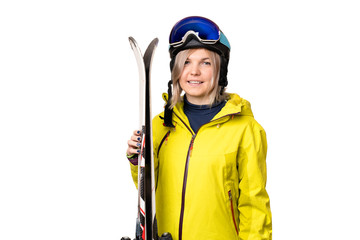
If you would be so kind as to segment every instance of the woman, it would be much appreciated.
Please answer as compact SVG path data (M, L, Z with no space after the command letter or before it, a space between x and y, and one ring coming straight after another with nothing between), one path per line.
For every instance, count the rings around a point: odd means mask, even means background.
M268 194L265 189L266 181L266 157L267 145L265 131L254 119L249 103L235 94L229 94L224 91L227 84L227 68L229 59L230 45L225 36L213 21L201 17L188 17L175 24L170 35L170 51L173 89L169 86L168 94L162 95L166 102L165 111L153 119L154 158L156 179L156 207L159 232L170 232L174 239L184 240L193 239L253 239L272 239L272 225ZM133 179L137 182L136 154L139 152L140 132L136 130L128 143L127 155L130 161Z

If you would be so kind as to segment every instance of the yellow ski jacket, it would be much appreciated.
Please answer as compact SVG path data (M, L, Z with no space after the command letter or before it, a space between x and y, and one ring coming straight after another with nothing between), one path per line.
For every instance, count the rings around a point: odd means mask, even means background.
M175 240L228 240L232 239L253 240L267 240L272 239L272 225L269 198L265 188L266 184L266 160L267 144L265 131L254 119L249 102L234 94L230 94L230 98L220 112L208 123L201 126L197 132L193 132L186 116L183 111L183 103L176 104L173 113L173 122L176 128L170 128L163 126L163 113L153 118L153 136L155 169L156 187L156 211L159 233L170 232ZM137 186L137 166L130 164L134 182ZM164 94L164 100L168 96Z

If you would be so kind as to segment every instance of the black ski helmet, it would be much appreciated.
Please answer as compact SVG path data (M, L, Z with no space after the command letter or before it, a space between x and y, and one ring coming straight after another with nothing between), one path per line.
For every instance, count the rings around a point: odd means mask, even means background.
M169 38L169 51L171 60L170 63L170 69L172 72L175 63L176 55L181 51L188 49L204 48L217 53L220 55L221 62L220 67L219 86L221 86L220 94L222 94L228 83L227 78L228 65L230 54L230 44L225 35L215 23L209 19L198 16L190 16L178 21L171 30ZM172 93L171 88L172 80L170 80L168 84L168 100L165 109L165 125L173 128L172 121L172 109L170 109Z

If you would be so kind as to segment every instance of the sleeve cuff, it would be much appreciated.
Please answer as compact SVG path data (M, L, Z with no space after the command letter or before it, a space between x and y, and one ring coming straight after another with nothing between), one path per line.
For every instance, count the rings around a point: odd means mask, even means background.
M138 165L138 154L134 154L130 155L126 154L126 156L132 165L136 165L134 166Z

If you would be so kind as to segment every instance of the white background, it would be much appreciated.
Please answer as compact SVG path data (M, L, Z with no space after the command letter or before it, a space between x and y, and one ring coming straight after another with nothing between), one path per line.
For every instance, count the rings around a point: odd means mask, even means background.
M124 235L134 236L136 209L136 191L130 176L129 166L125 156L126 143L133 130L137 128L137 98L138 78L136 64L127 36L135 37L143 50L154 37L161 39L153 63L153 106L154 114L162 110L163 103L160 95L167 90L166 84L169 79L168 35L175 21L190 15L201 15L213 19L226 34L232 45L228 91L237 93L251 102L255 116L266 130L268 137L268 187L273 215L274 240L321 239L360 239L358 231L360 210L359 178L359 114L360 46L360 9L356 1L323 1L319 0L287 1L134 1L14 1L0 2L0 239L100 239L117 240Z

